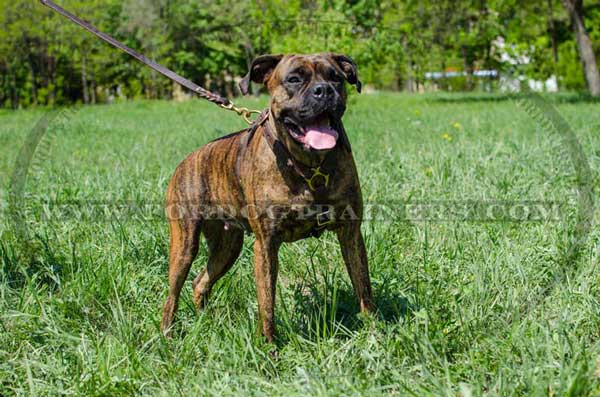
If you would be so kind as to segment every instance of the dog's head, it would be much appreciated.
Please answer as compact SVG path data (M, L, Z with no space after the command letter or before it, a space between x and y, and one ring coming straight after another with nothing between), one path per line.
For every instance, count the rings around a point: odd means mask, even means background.
M241 93L248 94L250 81L265 84L271 96L271 112L276 126L278 137L292 153L297 153L302 155L321 154L335 148L344 132L341 120L346 108L346 97L345 82L355 85L359 93L361 88L361 83L358 78L356 65L352 59L346 56L328 53L309 55L264 55L254 59L247 74L240 83Z

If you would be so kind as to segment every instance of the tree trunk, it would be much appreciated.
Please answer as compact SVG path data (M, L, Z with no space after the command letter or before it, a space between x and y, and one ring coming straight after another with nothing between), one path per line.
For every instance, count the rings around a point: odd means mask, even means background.
M556 25L554 18L553 0L547 0L547 4L549 31L552 45L554 65L558 64L558 43Z
M38 101L37 79L36 68L31 56L30 54L28 64L30 71L32 83L31 89L32 101L33 105L37 105Z
M86 64L86 58L85 54L82 54L81 65L81 76L83 95L83 100L85 104L89 104L90 102L90 97L88 85L88 80Z
M90 89L90 100L92 104L96 104L97 101L96 96L96 82L94 78L92 77Z
M463 59L463 67L465 74L465 91L472 91L474 87L473 76L473 64L469 60L467 48L465 46L461 46L461 51Z
M156 99L157 94L156 81L157 80L156 76L156 72L152 69L150 72L150 76L151 76L150 80L149 95L149 99Z
M583 8L583 0L563 0L563 3L569 15L578 46L579 53L585 76L588 89L591 95L596 97L600 95L600 76L592 44L584 25Z
M48 95L48 104L54 105L56 101L56 92L57 88L56 79L56 62L54 57L50 56L48 64L48 70L49 82L47 87L50 87Z
M13 109L17 109L19 104L19 100L17 92L16 76L14 71L9 66L9 74L7 74L11 77L10 92L11 108Z

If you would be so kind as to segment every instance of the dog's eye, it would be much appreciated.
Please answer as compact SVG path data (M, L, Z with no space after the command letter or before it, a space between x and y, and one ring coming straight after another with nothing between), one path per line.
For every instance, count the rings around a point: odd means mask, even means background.
M288 77L287 80L288 83L295 84L300 83L301 81L300 77L299 77L295 75Z

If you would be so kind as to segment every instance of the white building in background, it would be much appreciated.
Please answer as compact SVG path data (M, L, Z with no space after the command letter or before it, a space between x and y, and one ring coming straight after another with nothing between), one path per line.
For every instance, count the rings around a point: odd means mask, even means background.
M522 75L517 76L505 75L500 77L500 89L503 91L516 91L520 90L522 82L527 81L528 86L532 91L545 92L557 92L559 88L557 76L553 75L545 81L538 80L527 78ZM504 38L500 36L492 43L499 56L502 63L506 63L517 66L530 64L531 60L530 57L526 55L510 55L506 49L507 46Z
M474 70L472 76L482 79L498 79L499 83L499 89L504 92L515 92L520 90L525 82L530 90L541 92L557 92L559 88L557 76L553 75L545 81L537 80L520 75L501 74L496 70ZM516 66L529 64L531 61L530 57L526 55L512 55L507 52L505 40L503 37L498 37L492 44L496 53L499 54L500 62ZM424 76L426 80L436 81L442 79L449 79L468 76L465 71L443 71L441 72L426 72ZM435 91L438 85L434 85Z

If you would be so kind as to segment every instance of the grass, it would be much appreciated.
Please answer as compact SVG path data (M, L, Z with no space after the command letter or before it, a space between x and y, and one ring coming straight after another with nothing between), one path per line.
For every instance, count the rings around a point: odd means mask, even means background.
M566 255L574 237L578 180L562 139L539 125L511 100L472 100L472 96L414 96L381 94L352 96L345 122L352 142L366 202L471 202L543 200L562 203L560 218L526 222L471 220L429 221L415 218L367 222L363 225L379 316L375 318L361 318L333 235L285 245L280 254L281 265L277 296L278 360L269 355L270 348L256 334L256 301L252 267L252 237L246 237L243 253L233 269L216 285L209 308L200 314L194 310L189 281L183 291L176 336L170 341L160 337L159 322L166 291L168 229L161 217L141 213L96 219L70 217L43 220L42 202L129 202L148 205L160 215L166 184L177 164L190 152L211 139L244 126L239 119L199 100L184 103L138 102L80 108L66 124L51 127L28 174L25 200L18 205L31 209L27 219L32 245L22 244L5 215L0 226L0 395L335 395L533 395L556 396L600 395L600 271L598 264L600 234L594 226L578 257ZM18 151L43 110L0 112L0 205L6 211L9 182ZM591 167L594 195L598 195L600 160L600 104L554 101L575 132ZM204 244L191 272L198 273L207 257ZM245 101L256 108L266 98Z

